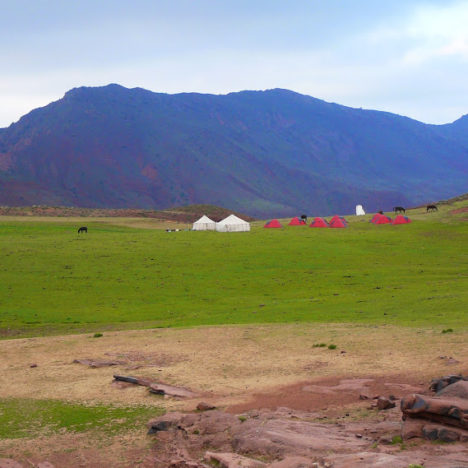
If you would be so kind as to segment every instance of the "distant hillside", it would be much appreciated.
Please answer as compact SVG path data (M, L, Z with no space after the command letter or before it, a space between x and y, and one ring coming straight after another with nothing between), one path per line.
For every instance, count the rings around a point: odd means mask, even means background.
M207 204L226 206L257 217L286 216L303 213L324 214L352 212L356 203L361 203L369 211L445 198L466 191L468 176L468 124L466 116L450 125L434 126L389 113L348 108L285 90L277 89L263 92L247 91L220 96L196 94L160 94L140 89L127 89L116 84L97 88L78 88L67 92L63 99L31 112L6 129L0 129L0 205L61 205L98 208L164 209L174 205Z
M45 217L49 216L54 217L121 217L144 218L152 218L161 220L190 223L195 221L205 214L215 221L219 221L224 218L233 213L245 220L252 222L255 218L220 207L211 205L192 205L181 207L175 207L165 210L115 209L67 207L48 206L34 205L35 206L17 207L0 206L0 216L41 216Z

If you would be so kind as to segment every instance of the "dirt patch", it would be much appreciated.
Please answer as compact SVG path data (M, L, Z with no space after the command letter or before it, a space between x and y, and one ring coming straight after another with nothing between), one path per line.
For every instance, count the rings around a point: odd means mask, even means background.
M297 383L253 395L251 399L245 402L230 406L227 411L234 414L257 409L266 409L275 410L281 407L286 407L296 410L312 412L317 411L325 412L329 416L334 416L338 410L340 414L344 407L368 407L373 400L379 396L392 396L398 399L410 392L424 393L428 391L427 385L419 379L410 379L406 376L400 375L392 376L373 376L369 378L342 379L331 377Z
M289 325L203 327L192 329L162 329L116 332L107 332L98 341L87 335L77 335L0 341L0 397L48 398L95 403L136 404L154 405L156 400L143 387L120 390L112 386L113 374L128 374L128 367L135 366L131 373L134 377L145 377L177 386L189 388L198 393L211 396L208 402L223 407L249 402L253 394L267 392L271 389L321 379L342 379L363 377L372 378L384 375L410 375L416 383L449 373L466 373L468 369L468 333L461 332L442 334L438 330L405 328L386 326L300 324ZM92 369L87 366L72 363L74 359L91 358L98 360L125 361L125 364ZM167 407L193 409L199 401L173 401L167 398L162 404ZM337 343L337 349L318 348L313 346L317 342ZM458 362L450 365L440 355L451 356ZM31 363L38 364L34 369L30 367Z

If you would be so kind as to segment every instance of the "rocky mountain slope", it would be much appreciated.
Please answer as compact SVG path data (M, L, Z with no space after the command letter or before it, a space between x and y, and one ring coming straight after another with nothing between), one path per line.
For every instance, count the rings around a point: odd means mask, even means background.
M104 87L72 89L60 100L31 112L9 127L0 131L0 205L25 205L38 204L92 207L161 209L176 205L209 203L227 207L259 217L290 215L302 212L312 214L349 213L360 202L367 210L388 209L395 205L414 204L448 197L466 191L468 176L468 116L448 125L430 125L389 113L349 108L285 90L247 91L225 95L180 94L170 95L109 85Z

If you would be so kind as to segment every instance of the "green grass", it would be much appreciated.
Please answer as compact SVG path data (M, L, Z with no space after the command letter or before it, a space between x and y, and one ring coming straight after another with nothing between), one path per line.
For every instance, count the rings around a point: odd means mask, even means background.
M160 230L136 229L95 222L88 223L89 234L77 236L74 223L0 220L0 334L4 337L145 327L192 326L196 325L279 322L357 322L371 324L387 323L408 326L435 326L462 331L467 325L468 294L467 259L468 222L447 218L443 212L432 216L420 216L412 224L399 226L373 226L364 219L352 219L348 229L313 229L306 227L290 227L280 230L261 229L261 222L249 233L184 232L170 233Z
M0 439L30 437L66 431L75 432L82 432L99 428L99 431L108 434L113 434L134 428L139 428L151 418L163 414L162 409L155 407L132 407L126 408L101 405L89 406L52 400L15 399L0 399Z

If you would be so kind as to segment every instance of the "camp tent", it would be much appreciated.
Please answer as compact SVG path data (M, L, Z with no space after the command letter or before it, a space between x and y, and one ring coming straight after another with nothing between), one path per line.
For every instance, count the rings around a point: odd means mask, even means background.
M214 230L216 229L216 222L212 220L205 215L202 216L202 217L193 223L193 227L191 228L195 231Z
M312 222L310 225L310 227L319 228L328 228L329 226L327 222L323 219L319 217L316 217Z
M396 225L403 224L411 223L411 221L409 218L402 215L397 215L393 221L392 224Z
M283 227L280 222L276 219L274 219L268 222L264 225L264 228L281 228Z
M346 225L348 224L345 218L341 216L336 215L332 217L329 223L330 225L335 222L339 220L343 222L342 223Z
M362 205L356 205L356 215L358 216L365 215L365 212Z
M221 232L241 232L250 231L250 224L243 220L232 214L226 218L216 224L216 231Z
M288 224L288 225L293 226L306 225L306 223L305 221L298 218L299 217L294 217Z
M330 228L345 228L347 227L347 223L343 218L335 216L330 222L329 225Z
M377 213L376 216L375 214L371 220L371 222L374 224L388 224L392 223L392 219L389 217L382 214Z

